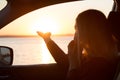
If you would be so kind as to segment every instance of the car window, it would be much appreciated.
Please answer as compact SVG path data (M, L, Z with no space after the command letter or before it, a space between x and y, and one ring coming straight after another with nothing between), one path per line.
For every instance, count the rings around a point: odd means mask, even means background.
M55 62L48 50L42 38L37 35L36 31L48 32L48 31L52 33L52 39L60 46L63 51L67 54L67 47L68 43L72 40L74 32L74 25L76 16L81 12L88 9L96 9L102 11L106 16L107 17L112 8L113 2L113 0L86 0L84 1L77 1L65 3L58 4L49 6L36 10L24 15L21 17L15 20L0 30L0 44L6 46L12 47L14 51L14 56L13 65L21 65L38 64L42 64L55 63Z

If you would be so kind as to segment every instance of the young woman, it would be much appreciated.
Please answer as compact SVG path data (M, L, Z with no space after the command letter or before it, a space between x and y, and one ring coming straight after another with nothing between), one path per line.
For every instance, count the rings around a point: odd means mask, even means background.
M111 31L109 30L109 26L107 22L107 20L105 16L102 12L95 10L88 10L79 14L77 18L76 19L76 27L75 25L76 32L74 40L74 42L71 42L68 47L69 60L70 64L68 75L68 80L113 80L113 79L115 72L117 64L117 52L118 54L117 46L114 40L113 39ZM79 56L77 50L78 50L77 45L81 46L79 48L81 52L81 47L85 52L86 50L87 55L85 56L82 55L84 54L81 54L80 59L82 61L77 62L75 62L79 60L78 57Z
M57 46L55 42L51 40L50 35L52 34L48 33L44 34L40 32L37 33L44 39L46 43L48 48L58 64L62 65L69 66L67 80L113 80L117 64L117 59L116 61L117 53L117 47L114 40L113 39L112 34L108 28L109 26L107 22L108 22L105 16L102 12L95 10L91 10L93 9L85 11L81 13L80 13L76 19L75 31L75 35L73 41L72 40L68 46L68 55L64 55L66 54ZM83 52L87 52L85 56Z

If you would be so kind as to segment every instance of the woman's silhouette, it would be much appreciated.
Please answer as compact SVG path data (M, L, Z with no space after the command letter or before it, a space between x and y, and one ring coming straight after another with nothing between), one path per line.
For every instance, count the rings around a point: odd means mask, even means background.
M107 28L109 27L108 22L104 14L101 12L100 11L91 9L83 12L78 15L76 19L75 32L74 39L70 43L68 46L68 55L65 55L65 54L56 44L50 37L51 34L49 33L43 34L42 32L38 32L38 33L45 41L49 50L55 59L58 64L69 67L67 79L70 80L112 80L114 76L117 63L116 59L117 55L117 47L114 40L113 39L111 31ZM84 57L83 51L85 51L87 55L85 56Z

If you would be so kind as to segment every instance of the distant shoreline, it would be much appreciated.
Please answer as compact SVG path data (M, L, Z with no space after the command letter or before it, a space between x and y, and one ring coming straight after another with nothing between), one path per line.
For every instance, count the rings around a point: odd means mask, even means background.
M40 37L37 35L14 35L16 36L12 35L13 36L9 35L0 35L0 38L4 38L6 37L10 38L8 37L13 38L18 38L22 37L26 38L33 37ZM66 34L64 35L51 35L54 36L73 36L73 34Z

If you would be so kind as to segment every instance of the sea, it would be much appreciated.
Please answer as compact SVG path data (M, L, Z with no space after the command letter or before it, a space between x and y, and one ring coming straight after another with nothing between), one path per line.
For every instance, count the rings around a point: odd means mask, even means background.
M56 63L55 60L54 60L46 46L45 42L44 41L41 37L0 37L0 46L4 46L11 47L13 50L13 65L28 65L41 64L45 64ZM53 36L51 37L53 41L54 40L57 45L65 52L66 55L67 53L68 48L67 47L69 43L73 38L73 36Z

